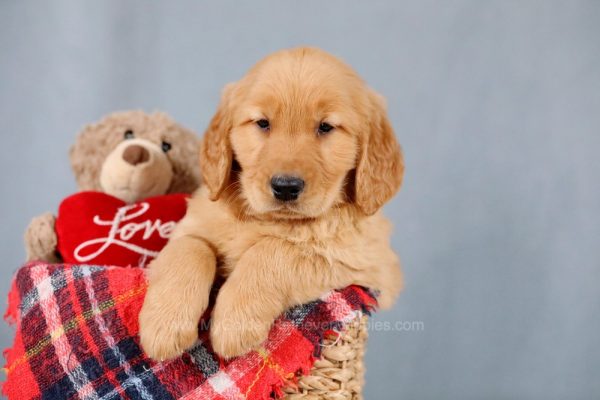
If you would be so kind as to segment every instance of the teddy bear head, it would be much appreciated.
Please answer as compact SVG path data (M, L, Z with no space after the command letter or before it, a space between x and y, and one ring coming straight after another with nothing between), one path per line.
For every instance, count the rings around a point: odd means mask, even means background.
M198 159L199 140L194 133L177 124L165 113L157 112L150 114L140 111L127 111L113 113L96 123L86 126L78 136L70 151L71 164L80 190L102 191L129 203L149 197L172 193L191 193L199 186L200 178Z

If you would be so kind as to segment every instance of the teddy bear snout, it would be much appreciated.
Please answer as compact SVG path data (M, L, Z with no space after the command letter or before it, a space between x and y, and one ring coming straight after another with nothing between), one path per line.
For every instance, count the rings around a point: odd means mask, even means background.
M126 147L123 152L122 155L123 160L130 164L134 166L148 162L150 158L150 154L146 148L137 144L133 144Z
M173 177L173 166L164 151L156 144L148 140L139 138L122 141L105 159L100 172L100 186L107 193L128 202L134 202L143 198L165 194L170 187Z

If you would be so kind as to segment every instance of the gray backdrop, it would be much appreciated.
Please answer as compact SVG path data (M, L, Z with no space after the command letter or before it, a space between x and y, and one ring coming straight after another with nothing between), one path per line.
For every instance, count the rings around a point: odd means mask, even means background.
M394 310L376 315L375 321L420 322L389 331L372 331L367 360L366 399L591 399L600 397L600 184L600 1L384 1L120 2L28 2L3 0L0 4L0 63L1 201L2 295L8 291L10 276L23 260L22 233L31 216L56 208L60 199L76 190L66 153L80 127L115 109L163 109L197 132L202 132L215 108L223 84L239 78L256 60L277 49L304 44L319 46L349 61L372 86L387 97L392 121L406 154L406 181L400 193L386 208L396 227L393 244L403 259L407 287ZM8 346L13 331L3 324L0 333L1 347Z

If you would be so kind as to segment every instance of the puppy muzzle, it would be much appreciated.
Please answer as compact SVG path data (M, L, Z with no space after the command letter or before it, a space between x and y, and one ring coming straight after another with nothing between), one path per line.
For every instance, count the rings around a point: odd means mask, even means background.
M304 189L305 184L304 180L298 177L286 175L277 175L272 177L270 183L273 196L278 200L285 202L296 201Z

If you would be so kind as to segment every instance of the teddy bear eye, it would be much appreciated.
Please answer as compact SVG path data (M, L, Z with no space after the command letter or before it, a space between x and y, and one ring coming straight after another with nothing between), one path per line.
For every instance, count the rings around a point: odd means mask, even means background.
M130 139L134 138L134 132L131 130L126 130L124 133L124 139Z
M164 153L168 152L172 147L171 144L165 141L163 141L161 147Z

